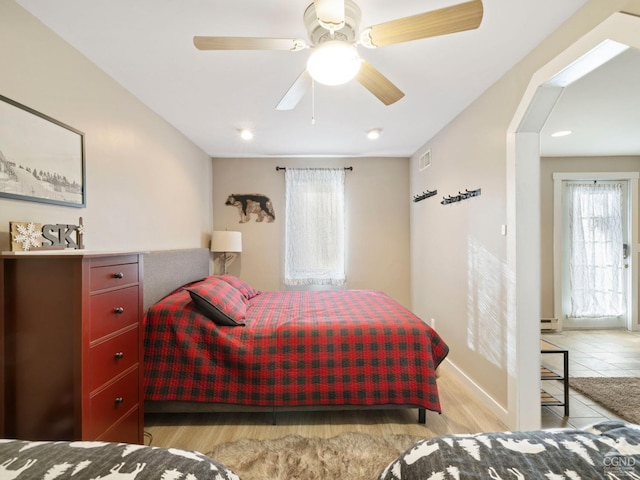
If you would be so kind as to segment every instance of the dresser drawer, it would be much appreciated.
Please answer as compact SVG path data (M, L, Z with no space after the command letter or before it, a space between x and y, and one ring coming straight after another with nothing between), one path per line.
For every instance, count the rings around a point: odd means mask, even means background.
M89 438L97 438L118 421L122 417L139 404L139 373L137 367L127 375L90 398L90 419L87 431Z
M143 444L143 438L140 438L141 432L139 409L135 409L115 425L114 425L96 439L96 440L108 442L118 442L134 444Z
M91 296L90 340L93 341L111 333L112 333L138 322L139 309L138 298L139 293L138 286L133 286L122 289Z
M114 288L138 282L138 263L129 263L127 264L117 264L91 268L90 288L92 292L99 290Z
M139 360L139 331L137 327L105 342L96 345L90 348L89 356L90 380L89 392L93 391L136 364Z

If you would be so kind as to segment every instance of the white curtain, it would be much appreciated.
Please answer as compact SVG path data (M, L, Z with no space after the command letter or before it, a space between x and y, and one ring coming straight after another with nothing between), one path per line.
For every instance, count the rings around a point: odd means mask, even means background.
M295 169L287 168L285 173L286 185L285 214L286 218L285 245L285 285L341 285L345 283L344 212L344 185L345 173L344 169Z
M571 184L567 184L569 204L570 268L571 312L569 317L580 318L614 317L624 314L626 301L624 292L623 271L622 187L620 184L595 183L583 184Z

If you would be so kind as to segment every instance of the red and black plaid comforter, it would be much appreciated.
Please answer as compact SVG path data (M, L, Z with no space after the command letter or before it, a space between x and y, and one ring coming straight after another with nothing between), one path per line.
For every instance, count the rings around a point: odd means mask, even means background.
M149 309L146 316L145 359L146 400L174 400L262 406L393 405L419 407L439 412L440 407L434 370L448 353L448 347L434 330L388 296L378 291L355 290L264 292L249 301L245 327L219 327L197 311L186 291L181 289Z

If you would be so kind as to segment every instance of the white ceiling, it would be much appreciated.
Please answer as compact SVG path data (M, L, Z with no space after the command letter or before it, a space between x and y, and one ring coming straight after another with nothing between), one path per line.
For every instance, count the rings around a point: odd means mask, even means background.
M301 16L311 0L16 0L23 6L213 157L296 156L410 156L588 0L484 0L484 18L479 29L370 50L359 47L361 55L404 91L407 96L388 108L355 81L339 87L316 86L315 95L315 125L311 124L312 104L310 91L293 111L276 111L274 107L304 68L309 51L296 52L268 51L199 51L192 44L193 35L307 38ZM459 3L461 0L359 0L363 27ZM255 138L249 142L240 141L237 130L248 127L255 130ZM371 128L382 128L382 136L376 141L367 140L365 133Z
M630 48L619 55L575 82L565 89L541 132L541 156L575 156L640 155L640 66L640 51ZM574 131L570 136L555 138L549 136L554 132L565 130Z

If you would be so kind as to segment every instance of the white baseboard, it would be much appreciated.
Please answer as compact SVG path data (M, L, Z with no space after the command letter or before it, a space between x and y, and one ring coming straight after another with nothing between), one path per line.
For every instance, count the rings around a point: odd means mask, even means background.
M478 385L452 362L448 359L445 359L439 368L445 368L448 374L451 374L474 394L477 398L479 402L485 406L501 420L505 425L509 425L509 418L508 411L501 405L490 395Z

